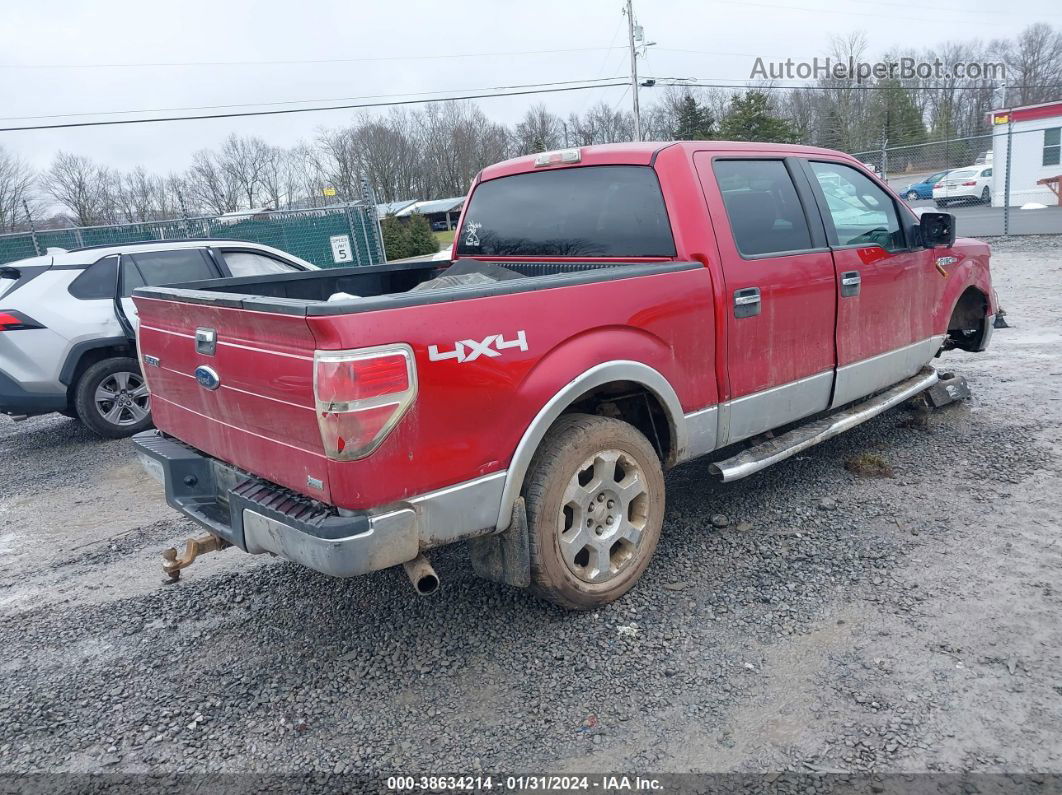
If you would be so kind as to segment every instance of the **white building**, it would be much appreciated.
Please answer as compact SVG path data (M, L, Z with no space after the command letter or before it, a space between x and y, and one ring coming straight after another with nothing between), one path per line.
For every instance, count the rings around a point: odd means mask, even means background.
M1008 138L1011 142L1010 165L1010 206L1020 206L1028 202L1037 202L1050 206L1059 206L1062 201L1049 186L1037 182L1062 176L1062 101L1043 104L996 110L992 112L993 134L993 206L1003 207L1006 187ZM1062 190L1056 180L1055 189Z

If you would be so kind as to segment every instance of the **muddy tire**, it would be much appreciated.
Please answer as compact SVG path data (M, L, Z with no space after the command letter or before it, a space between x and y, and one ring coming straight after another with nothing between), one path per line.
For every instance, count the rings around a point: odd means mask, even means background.
M100 436L111 438L127 437L151 427L150 398L137 360L129 357L116 357L101 361L89 367L81 376L75 389L75 406L78 416L85 425Z
M646 568L659 540L665 505L663 473L658 455L646 437L631 425L616 419L580 414L563 415L546 434L530 466L523 494L526 500L530 546L532 591L542 598L571 610L589 610L613 601L633 587Z

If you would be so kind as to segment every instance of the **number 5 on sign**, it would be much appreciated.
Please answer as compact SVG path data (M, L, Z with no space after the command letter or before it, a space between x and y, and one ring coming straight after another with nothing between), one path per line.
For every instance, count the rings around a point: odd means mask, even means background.
M336 235L330 237L330 241L333 258L334 263L345 263L354 261L349 235Z

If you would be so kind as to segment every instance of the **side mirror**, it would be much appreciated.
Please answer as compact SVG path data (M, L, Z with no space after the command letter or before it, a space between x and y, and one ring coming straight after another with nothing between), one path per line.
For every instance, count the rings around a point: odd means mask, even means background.
M919 224L919 230L922 244L929 249L937 246L953 246L956 237L954 216L950 213L936 212L923 212L920 217Z

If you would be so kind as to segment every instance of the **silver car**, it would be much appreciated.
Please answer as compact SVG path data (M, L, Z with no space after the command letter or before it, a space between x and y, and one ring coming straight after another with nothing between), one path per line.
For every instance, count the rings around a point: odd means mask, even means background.
M134 243L69 250L51 249L45 255L0 265L0 412L18 418L56 411L79 420L101 436L116 438L140 432L151 426L150 397L140 370L135 343L136 309L129 297L134 288L229 277L316 270L316 266L266 245L230 240L189 240Z

